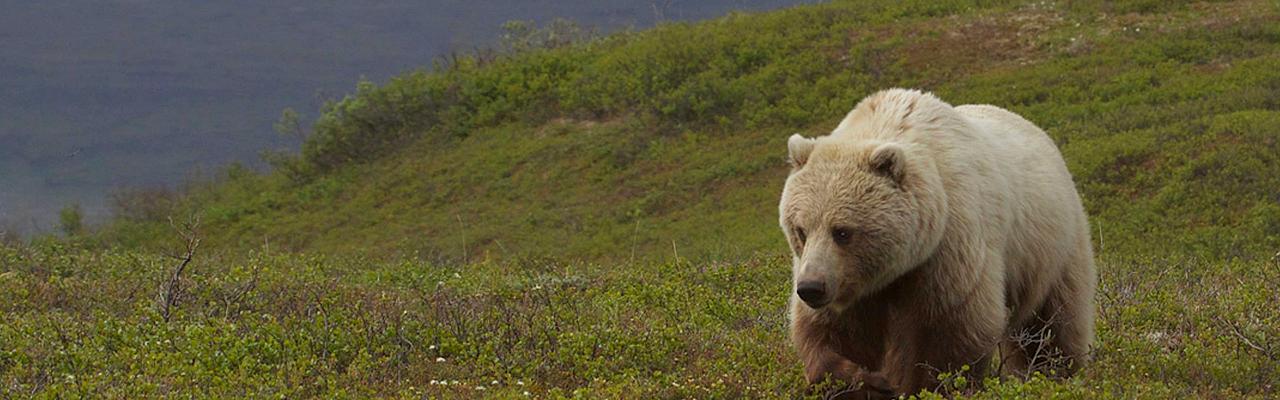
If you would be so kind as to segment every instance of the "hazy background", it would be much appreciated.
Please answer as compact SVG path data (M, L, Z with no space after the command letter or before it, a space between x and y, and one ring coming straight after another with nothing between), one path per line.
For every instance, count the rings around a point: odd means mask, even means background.
M762 10L815 1L793 0L646 0L332 1L302 0L247 1L143 0L74 1L58 0L0 2L0 116L0 221L29 233L54 229L57 211L67 204L80 203L90 222L106 217L105 193L116 187L174 185L198 169L209 171L236 159L259 167L258 154L263 149L294 146L271 129L284 107L296 108L309 120L322 101L350 91L361 77L380 82L398 73L430 65L434 57L453 51L464 51L496 42L503 21L531 19L542 24L560 16L606 32L622 28L652 26L657 20L692 20L720 16L732 10Z

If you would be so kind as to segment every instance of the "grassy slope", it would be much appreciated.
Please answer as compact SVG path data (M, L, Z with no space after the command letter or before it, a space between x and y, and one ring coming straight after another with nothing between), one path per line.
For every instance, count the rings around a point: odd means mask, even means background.
M1270 129L1280 118L1280 51L1275 7L1260 1L1162 6L1140 13L1105 7L1056 8L1040 5L975 10L961 5L826 5L760 15L737 15L697 25L673 25L580 48L535 53L482 68L462 67L445 74L413 74L382 88L366 88L325 117L307 150L311 160L374 158L370 162L325 161L327 170L297 182L278 176L242 178L194 196L189 206L203 215L211 242L231 248L270 241L297 251L412 255L453 260L552 253L573 258L624 259L632 253L716 259L750 252L782 250L773 207L784 173L784 139L794 130L816 135L830 129L857 99L883 87L904 86L931 89L953 103L991 103L1007 107L1044 126L1059 143L1104 237L1116 248L1177 253L1188 247L1215 255L1250 255L1279 246L1280 214L1273 188L1280 185L1276 165L1277 143ZM145 242L156 236L116 225L118 236ZM382 148L349 137L404 138Z
M816 134L830 128L859 97L886 86L924 87L955 103L992 103L1012 109L1047 129L1061 146L1094 220L1101 275L1098 361L1075 380L992 383L987 396L1062 394L1073 397L1272 397L1280 380L1280 314L1272 307L1280 298L1280 190L1280 14L1273 3L1241 1L1212 3L1133 2L1122 5L1007 5L975 7L959 3L839 3L658 29L568 49L535 52L483 66L463 65L441 74L413 74L381 88L366 87L319 122L296 179L232 173L221 183L193 190L179 214L199 210L210 254L197 261L175 323L159 323L150 304L168 261L141 250L87 251L51 242L1 252L0 388L16 392L163 393L326 395L542 395L685 397L789 396L800 388L799 366L785 343L783 307L789 274L773 209L783 176L784 137L795 130ZM145 221L115 223L100 236L145 249L166 247L167 226ZM270 255L263 244L312 255Z

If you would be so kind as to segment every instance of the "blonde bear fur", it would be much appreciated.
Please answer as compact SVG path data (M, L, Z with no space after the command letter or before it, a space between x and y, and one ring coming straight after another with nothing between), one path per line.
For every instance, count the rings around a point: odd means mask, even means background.
M938 374L968 366L971 377L983 375L999 347L1002 372L1023 374L1036 370L1068 376L1086 362L1093 334L1095 275L1086 216L1068 170L1053 141L1039 128L1016 114L991 105L952 106L927 93L894 88L874 94L861 101L830 135L811 139L793 135L788 144L792 168L780 200L780 221L793 253L793 291L790 304L791 336L811 383L830 377L851 383L864 382L890 393L914 393L922 389L935 389Z

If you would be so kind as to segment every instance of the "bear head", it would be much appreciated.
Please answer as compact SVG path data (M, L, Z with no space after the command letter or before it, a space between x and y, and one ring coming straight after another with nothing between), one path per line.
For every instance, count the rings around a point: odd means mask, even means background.
M937 250L946 224L946 202L939 174L927 151L920 146L887 140L838 137L805 138L796 134L788 142L791 171L786 181L780 203L780 222L793 254L793 279L795 296L812 308L838 313L861 299L877 292L925 261Z

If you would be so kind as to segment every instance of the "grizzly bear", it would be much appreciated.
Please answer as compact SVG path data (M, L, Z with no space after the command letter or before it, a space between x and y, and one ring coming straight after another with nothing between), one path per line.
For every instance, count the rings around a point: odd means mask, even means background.
M1094 295L1096 279L1086 214L1063 159L1051 138L1035 125L1009 111L990 105L951 106L929 93L894 88L863 99L828 136L809 139L794 134L788 141L790 168L779 206L781 227L793 253L793 292L790 303L790 334L810 383L832 378L849 383L863 383L881 394L908 394L937 387L939 373L952 372L980 378L996 360L1004 373L1042 372L1066 377L1086 363L1094 330Z

